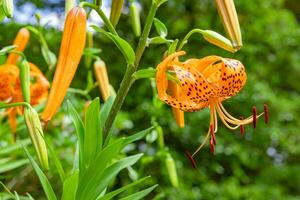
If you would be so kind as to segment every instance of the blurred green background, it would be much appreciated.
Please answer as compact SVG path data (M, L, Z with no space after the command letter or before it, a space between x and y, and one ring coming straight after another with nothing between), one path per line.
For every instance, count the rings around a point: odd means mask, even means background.
M171 185L164 162L156 155L157 149L154 133L134 147L135 151L146 152L142 162L134 166L139 176L152 175L151 181L160 185L148 199L188 199L300 199L300 98L299 94L300 66L300 28L299 24L300 14L299 2L295 0L235 0L243 37L243 48L234 55L207 43L198 35L194 35L184 49L188 52L186 58L199 58L213 54L240 60L245 65L248 76L248 82L242 91L236 96L224 102L224 106L235 116L250 116L252 106L256 105L259 112L263 111L263 104L268 103L270 120L267 126L260 119L256 130L247 125L245 137L241 137L239 131L230 131L219 122L220 128L217 135L216 155L210 155L208 145L197 156L198 169L194 171L184 154L184 150L194 151L203 139L209 124L209 109L194 113L186 113L186 125L184 129L178 128L172 116L171 109L165 104L154 108L150 80L137 81L130 92L115 125L114 134L119 135L128 135L151 126L151 117L155 116L164 131L165 143L175 160L180 184L177 189ZM164 22L168 29L170 39L183 38L186 33L193 28L209 29L225 34L213 0L170 0L157 12L157 18ZM71 166L75 145L74 128L67 119L65 105L49 127L47 136L54 144L67 168ZM21 194L28 192L38 199L43 199L43 192L36 176L29 165L0 175L1 180L11 188ZM111 84L117 89L125 71L125 61L116 47L102 35L94 34L94 46L102 49L100 56L107 63ZM50 13L56 13L62 18L64 1L16 1L17 9L26 7L26 4L36 5L42 13L41 18ZM20 24L12 19L0 24L0 47L11 44L18 29L26 24ZM166 48L163 44L148 47L142 60L141 68L154 67L159 63ZM116 30L134 46L138 43L133 35L128 14L128 1ZM33 35L25 52L29 60L46 70L46 64L41 55L39 44ZM42 30L50 48L57 56L61 37L61 32L55 28L45 25ZM87 70L82 62L71 87L85 88ZM81 110L86 99L69 93L69 99ZM142 22L144 22L151 0L140 1ZM113 187L126 184L129 180L127 172L123 172L116 180ZM0 138L3 144L10 141L10 135L1 131ZM57 174L48 173L54 187L58 179ZM18 138L25 138L26 134L21 127L18 133ZM94 89L91 94L93 97L100 96L98 90ZM2 131L6 125L4 118L1 125ZM30 23L35 20L32 15ZM151 36L155 36L154 29Z

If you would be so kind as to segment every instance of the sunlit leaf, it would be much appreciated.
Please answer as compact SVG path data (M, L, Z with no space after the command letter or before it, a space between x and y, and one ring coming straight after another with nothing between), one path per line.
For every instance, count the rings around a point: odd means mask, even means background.
M95 31L102 33L112 40L116 45L119 49L125 58L127 63L130 64L134 64L135 56L135 54L132 48L129 43L120 37L112 34L108 32L107 32L100 28L96 26L92 25L92 29L93 27L95 30Z

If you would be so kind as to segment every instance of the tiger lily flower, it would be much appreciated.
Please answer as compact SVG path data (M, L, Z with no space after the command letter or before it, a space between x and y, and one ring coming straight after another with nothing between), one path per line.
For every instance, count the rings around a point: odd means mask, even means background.
M3 64L5 65L0 65L0 100L9 103L23 102L23 98L20 80L19 77L19 68L15 65L7 64ZM31 80L30 89L30 100L31 98L30 105L36 105L42 102L41 101L45 100L48 94L49 83L37 66L29 62L30 68L30 76ZM16 118L17 114L22 115L23 113L23 107L13 107L8 109L3 113L9 117L9 123L11 127L12 132L15 133L17 125Z
M83 51L85 45L86 35L86 13L84 9L79 7L74 7L68 14L65 22L59 55L56 69L48 100L45 109L42 114L42 120L46 122L50 121L53 116L57 111L63 101L69 87L74 76L80 61Z
M22 92L19 75L20 71L18 66L16 66L17 62L19 61L20 55L14 53L10 53L4 65L0 65L0 101L3 101L7 103L14 103L23 101L23 97ZM47 97L48 93L49 83L48 81L38 67L31 63L29 63L30 69L30 75L31 81L30 88L30 94L31 98L30 105L37 105ZM18 32L13 44L17 46L15 50L21 52L25 49L30 37L29 31L25 28L21 28ZM16 115L23 115L23 107L15 107L7 109L3 114L9 116L9 122L12 132L15 133L17 126Z
M167 57L157 66L156 81L159 98L173 108L186 112L192 112L201 110L207 107L210 109L210 125L208 131L204 140L198 148L192 155L188 154L190 158L194 157L210 138L210 142L211 152L214 153L214 148L216 144L216 140L215 133L218 131L217 114L226 127L233 130L240 127L242 132L244 129L244 125L252 123L255 128L256 122L259 117L265 114L265 122L268 122L268 112L266 104L264 107L264 113L257 114L256 108L253 106L253 115L244 119L238 119L229 114L222 104L222 102L239 93L245 84L247 79L245 69L241 62L233 59L224 58L217 56L208 56L201 59L190 59L180 63L178 57L185 54L184 50L172 54ZM173 72L179 81L177 85L179 88L177 96L168 93L169 86L167 77L166 75L169 70Z

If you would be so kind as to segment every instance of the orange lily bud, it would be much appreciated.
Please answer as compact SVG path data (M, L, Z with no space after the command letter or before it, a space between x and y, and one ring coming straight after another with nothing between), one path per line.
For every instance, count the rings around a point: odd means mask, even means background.
M17 48L14 50L18 51L23 52L27 44L30 37L30 35L29 31L25 28L21 28L18 32L16 37L13 43L13 45L17 45ZM16 64L20 56L19 55L14 53L10 53L7 59L6 64Z
M97 60L94 64L94 69L95 73L99 88L101 95L104 101L105 101L109 98L110 94L110 88L108 76L106 67L105 63L101 60Z
M173 107L172 108L173 115L176 121L177 125L181 128L185 127L184 126L184 111L181 110ZM172 82L173 81L168 81L169 88L171 95L172 95L176 98L180 97L179 96L179 89L180 89L178 85L177 84Z
M227 34L231 41L234 48L239 49L242 45L242 38L239 23L236 10L235 8L234 1L232 0L215 0L217 7L218 11Z
M46 106L41 118L45 121L49 121L57 111L61 104L64 98L74 76L82 55L85 44L86 36L86 13L84 9L79 7L75 7L68 13L64 27L64 30L56 69L49 97Z

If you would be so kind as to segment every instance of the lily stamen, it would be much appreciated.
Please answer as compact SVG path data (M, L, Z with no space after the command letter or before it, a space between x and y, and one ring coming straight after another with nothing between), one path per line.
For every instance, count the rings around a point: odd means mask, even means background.
M255 105L252 109L253 115L253 128L256 128L257 116L257 111Z

